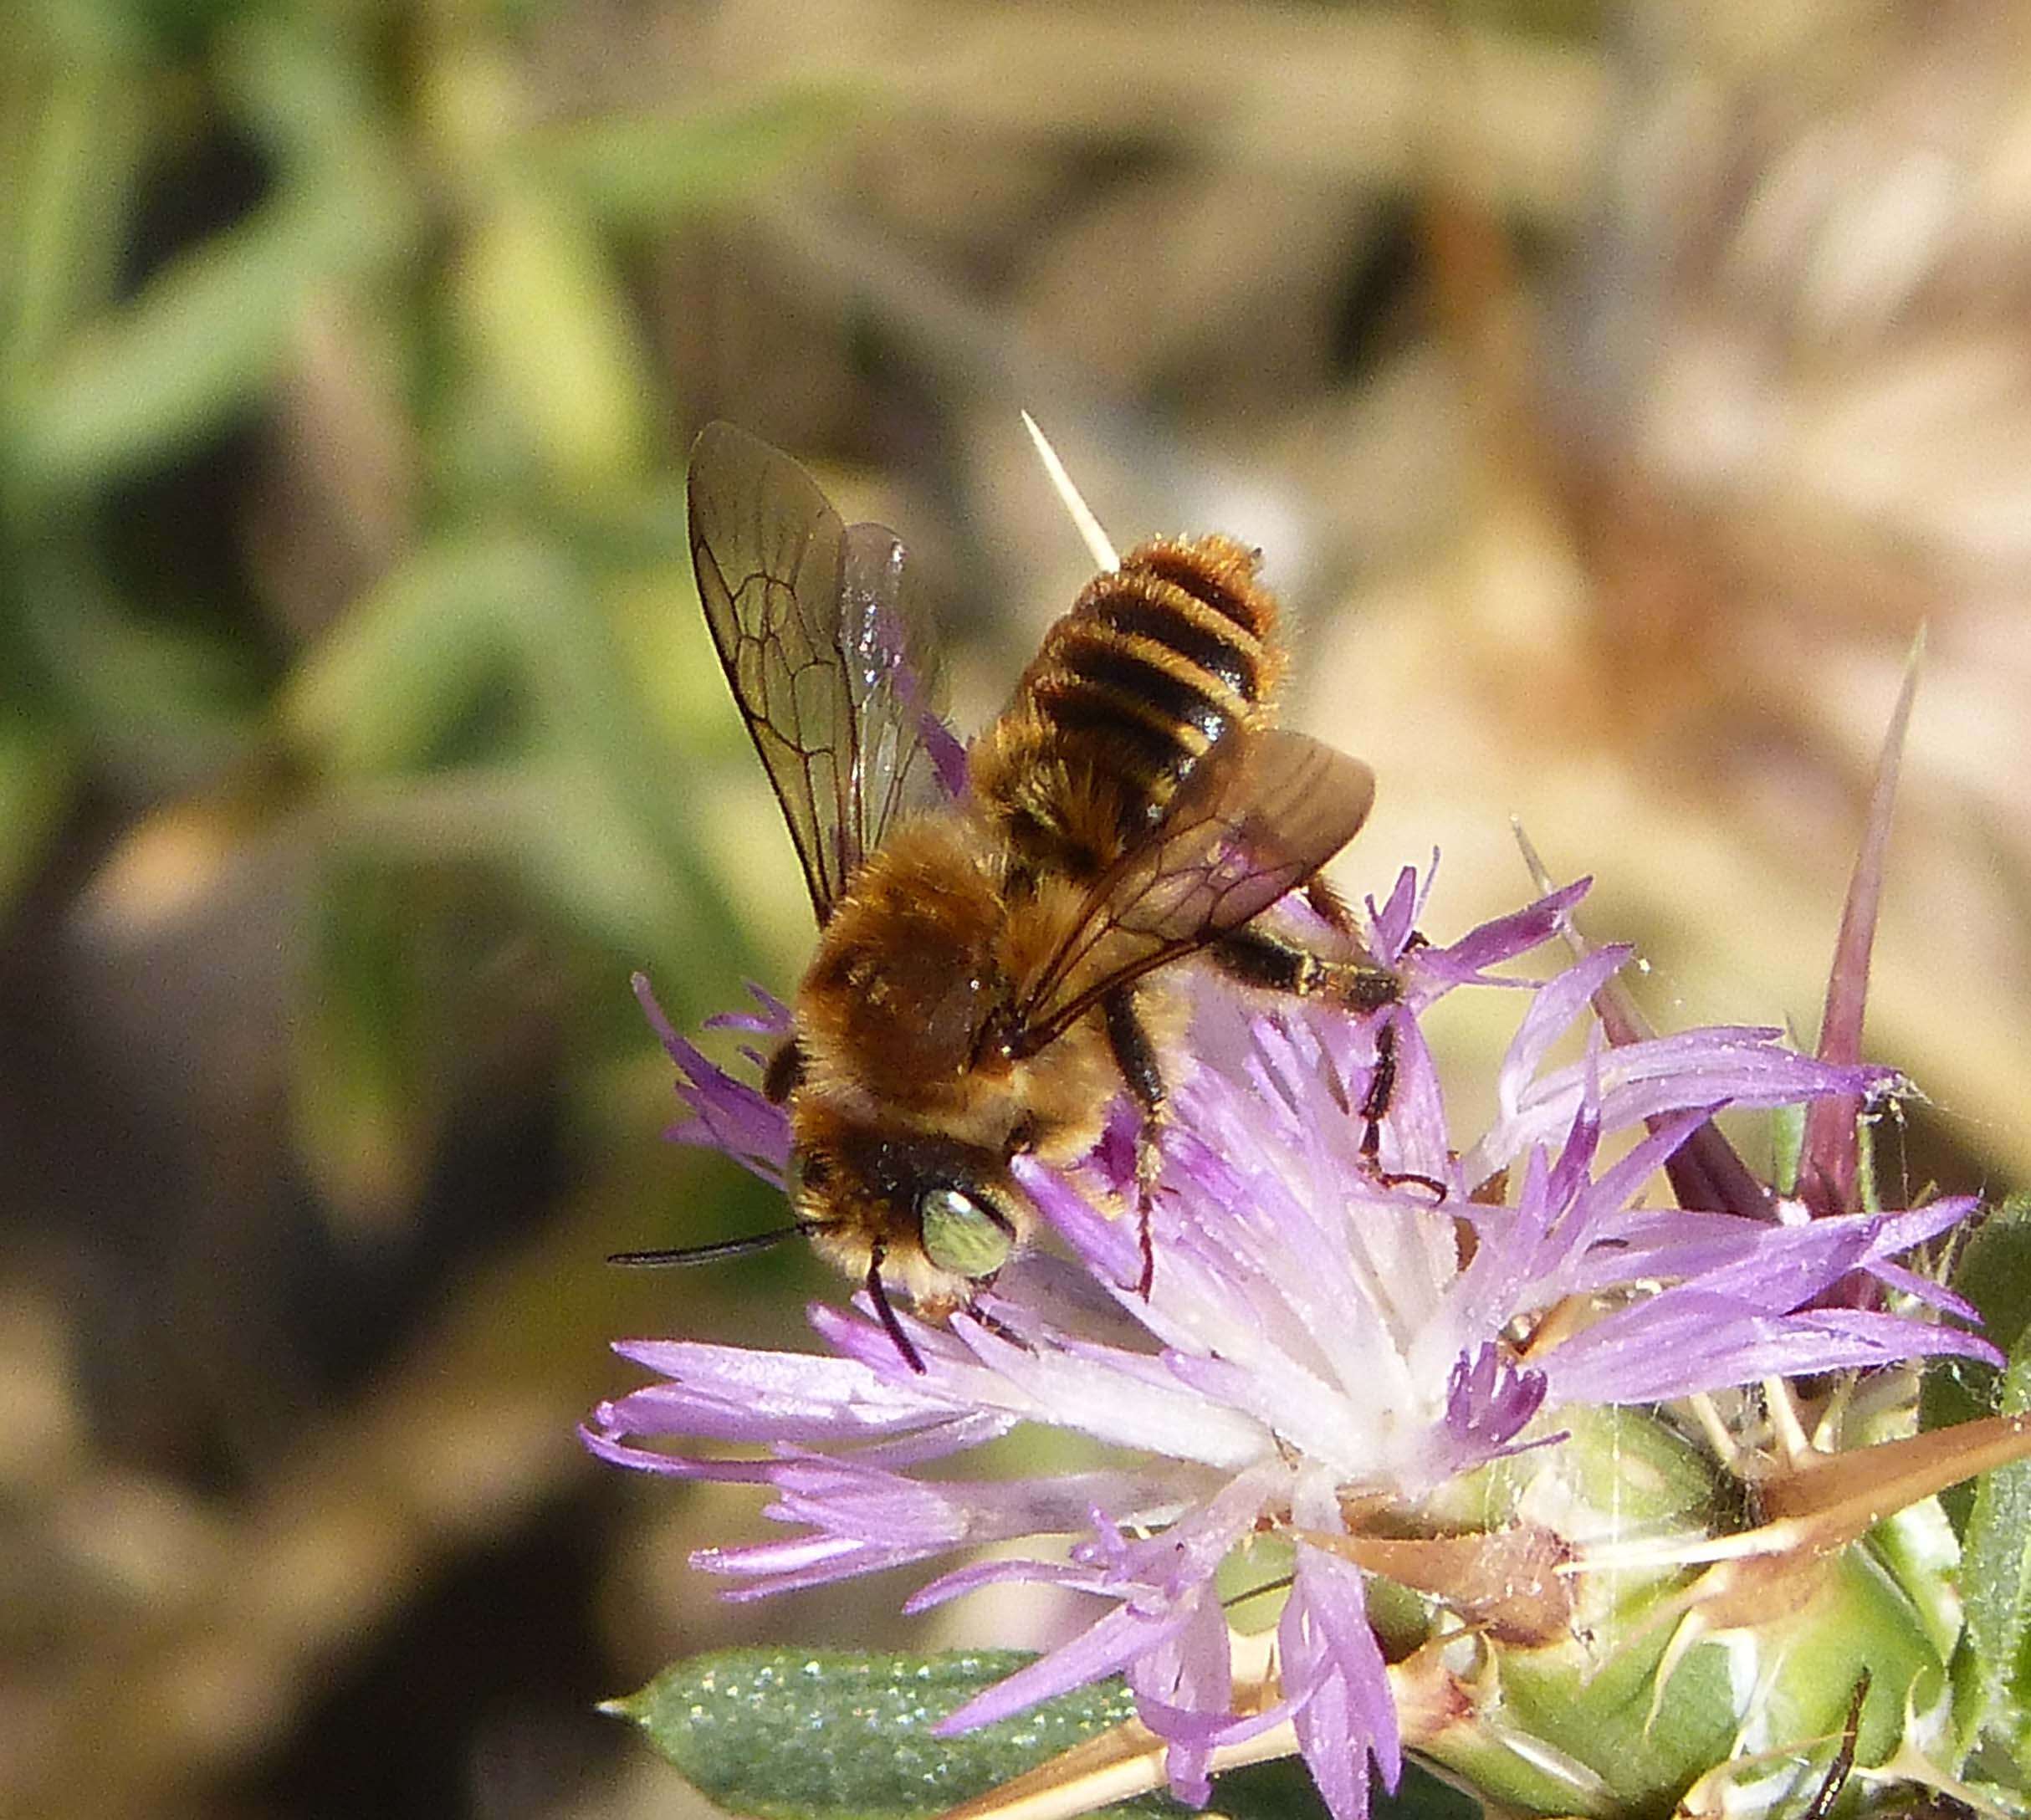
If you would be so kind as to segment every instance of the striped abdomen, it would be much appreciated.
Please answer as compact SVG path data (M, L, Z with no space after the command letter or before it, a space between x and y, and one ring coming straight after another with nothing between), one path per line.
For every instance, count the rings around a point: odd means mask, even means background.
M1258 723L1283 667L1275 636L1276 602L1256 579L1256 553L1232 539L1215 534L1191 540L1154 540L1128 553L1118 570L1098 575L1051 629L1021 682L1015 701L975 759L975 788L1000 810L1016 846L1077 873L1101 870L1151 827L1195 764L1235 726Z

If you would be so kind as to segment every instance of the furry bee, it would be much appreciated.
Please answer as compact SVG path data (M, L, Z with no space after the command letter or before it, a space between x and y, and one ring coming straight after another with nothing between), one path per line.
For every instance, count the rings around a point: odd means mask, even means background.
M1124 1086L1138 1105L1144 1294L1154 1268L1148 1223L1171 1034L1162 972L1194 956L1250 986L1379 1010L1395 998L1396 978L1365 955L1317 872L1367 819L1374 777L1360 761L1273 724L1272 701L1287 660L1254 552L1223 536L1146 542L1092 580L1048 632L1001 717L964 751L931 710L934 647L909 611L902 544L878 524L846 525L800 465L739 428L714 422L696 439L688 480L690 539L699 593L727 677L787 820L817 917L818 943L765 1085L790 1119L796 1230L860 1281L904 1359L923 1367L890 1301L895 1287L934 1320L969 1306L1029 1235L1036 1216L1009 1168L1020 1153L1063 1165L1088 1154ZM1284 933L1265 912L1299 887L1344 932L1346 954L1333 958ZM1365 1113L1370 1152L1388 1086L1380 1042ZM734 1244L629 1259L665 1262L749 1247Z

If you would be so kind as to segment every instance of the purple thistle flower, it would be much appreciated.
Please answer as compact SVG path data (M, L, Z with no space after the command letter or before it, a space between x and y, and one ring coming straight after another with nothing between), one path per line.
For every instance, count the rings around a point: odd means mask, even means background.
M766 1485L789 1538L693 1557L749 1598L1029 1536L1070 1539L1067 1557L962 1564L916 1592L914 1611L994 1582L1025 1580L1090 1594L1101 1608L1083 1632L978 1697L946 1722L962 1731L1108 1674L1125 1674L1182 1797L1204 1801L1213 1751L1287 1721L1337 1820L1365 1815L1371 1763L1393 1787L1404 1748L1361 1567L1330 1546L1372 1502L1413 1517L1465 1474L1510 1454L1560 1444L1562 1409L1648 1403L1786 1374L1881 1365L1936 1353L1994 1357L1984 1341L1926 1314L1970 1311L1895 1260L1971 1212L1967 1199L1904 1212L1772 1220L1723 1209L1640 1207L1645 1186L1716 1112L1878 1095L1894 1076L1798 1054L1770 1030L1725 1028L1583 1045L1571 1061L1553 1056L1626 955L1601 949L1537 985L1497 1076L1496 1117L1468 1143L1454 1135L1420 1016L1461 985L1519 984L1489 973L1548 940L1585 887L1573 886L1440 950L1412 944L1419 882L1409 871L1371 921L1374 947L1405 979L1395 1019L1398 1072L1379 1160L1363 1155L1360 1107L1374 1061L1377 1020L1288 1002L1267 1010L1209 977L1193 981L1189 1067L1176 1084L1152 1228L1154 1276L1143 1298L1136 1221L1118 1213L1133 1167L1132 1127L1122 1121L1077 1171L1013 1166L1058 1243L1013 1259L978 1307L935 1327L898 1311L923 1369L913 1370L865 1301L810 1311L830 1356L646 1340L616 1347L659 1379L599 1408L585 1438L606 1460L678 1476ZM1215 1575L1235 1547L1266 1530L1289 1538L1295 1562L1278 1628L1276 1700L1236 1712L1230 1639ZM783 1112L668 1029L644 991L689 1114L678 1132L778 1179L789 1156ZM1119 1450L1113 1470L1011 1480L916 1475L1028 1421L1077 1431ZM1890 1293L1872 1308L1829 1306L1829 1290L1857 1271ZM785 1009L768 999L744 1026L770 1036L787 1027Z

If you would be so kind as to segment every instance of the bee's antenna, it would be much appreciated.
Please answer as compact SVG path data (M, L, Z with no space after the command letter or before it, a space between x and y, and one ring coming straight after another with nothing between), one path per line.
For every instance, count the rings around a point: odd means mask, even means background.
M1087 549L1102 570L1113 570L1119 567L1119 558L1105 531L1070 478L1056 452L1030 413L1024 410L1021 417L1048 476Z
M874 1245L866 1280L866 1288L885 1329L907 1364L914 1372L922 1375L928 1370L919 1353L900 1323L888 1297L880 1274L886 1249L878 1242Z
M623 1251L608 1255L607 1263L629 1267L688 1266L746 1255L769 1250L790 1238L806 1235L811 1229L808 1222L797 1222L786 1226L744 1236L688 1247Z

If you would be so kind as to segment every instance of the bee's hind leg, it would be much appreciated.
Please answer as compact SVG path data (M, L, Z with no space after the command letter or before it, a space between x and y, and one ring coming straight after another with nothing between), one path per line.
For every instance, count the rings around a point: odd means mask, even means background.
M1400 980L1393 970L1368 958L1343 959L1322 954L1278 933L1251 926L1220 937L1205 949L1206 958L1236 982L1259 989L1304 998L1322 998L1358 1013L1371 1013L1395 1004L1401 994Z
M1415 1184L1431 1189L1438 1199L1445 1199L1445 1187L1435 1178L1420 1173L1384 1171L1379 1163L1383 1121L1392 1103L1398 1076L1396 1007L1401 996L1401 983L1396 972L1369 959L1344 959L1320 953L1271 931L1246 926L1210 945L1207 956L1225 973L1245 985L1302 998L1322 998L1360 1014L1380 1014L1374 1026L1374 1057L1366 1090L1356 1113L1363 1125L1359 1153L1386 1187ZM1338 926L1347 913L1337 897L1322 886L1322 898L1314 898L1314 908Z
M1122 1075L1141 1112L1136 1151L1137 1210L1142 1262L1137 1292L1147 1300L1154 1283L1154 1255L1151 1222L1155 1189L1161 1166L1160 1131L1169 1098L1155 1047L1135 1008L1132 989L1124 987L1108 994L1104 1000L1105 1023L1111 1049Z
M1374 1059L1358 1113L1363 1122L1359 1153L1379 1183L1388 1189L1415 1184L1430 1191L1437 1203L1448 1199L1447 1186L1439 1178L1420 1172L1386 1170L1380 1166L1381 1124L1394 1099L1398 1072L1398 1035L1395 1010L1385 1007L1375 1029Z

